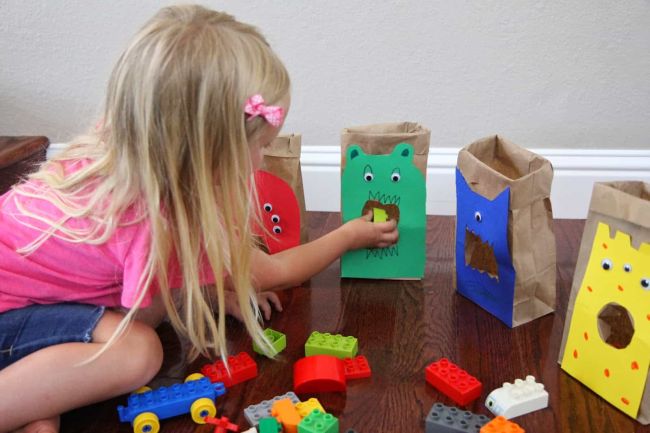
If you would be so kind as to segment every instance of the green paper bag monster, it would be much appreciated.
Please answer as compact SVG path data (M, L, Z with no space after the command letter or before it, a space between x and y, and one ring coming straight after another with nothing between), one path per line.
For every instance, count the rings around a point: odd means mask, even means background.
M414 150L412 144L400 143L395 146L390 154L378 155L367 155L359 145L350 145L345 152L345 161L341 182L342 216L344 223L361 216L371 210L375 221L392 220L398 221L399 241L394 245L386 248L364 249L348 252L341 259L341 277L385 279L419 279L423 277L425 268L426 196L425 178L421 170L413 164Z

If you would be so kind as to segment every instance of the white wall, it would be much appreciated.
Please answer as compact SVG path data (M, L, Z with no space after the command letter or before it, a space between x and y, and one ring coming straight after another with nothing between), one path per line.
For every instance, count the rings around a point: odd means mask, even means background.
M203 3L227 11L261 28L289 68L293 79L293 106L285 130L303 133L303 145L338 145L341 127L376 122L406 120L419 121L432 129L432 146L459 147L488 134L499 133L524 146L535 148L650 148L650 4L649 0L596 1L374 1L370 0L294 1L247 0ZM104 88L111 66L131 35L165 2L121 0L103 1L96 0L40 1L0 0L0 135L47 134L54 141L63 141L90 124L102 103Z

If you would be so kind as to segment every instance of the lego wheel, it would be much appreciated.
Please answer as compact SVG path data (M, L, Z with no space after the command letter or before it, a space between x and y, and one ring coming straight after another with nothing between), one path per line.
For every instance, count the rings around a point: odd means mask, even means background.
M192 418L196 424L205 424L205 416L214 417L216 414L216 408L214 403L211 399L207 398L200 398L193 402L190 411Z
M134 433L158 433L160 429L159 419L157 415L151 412L145 412L140 414L134 419L133 424L133 429Z
M147 386L143 386L134 391L132 394L139 394L147 392L152 390L151 388Z
M201 378L205 377L203 374L199 373L194 373L189 375L185 378L184 382L188 382L201 379Z

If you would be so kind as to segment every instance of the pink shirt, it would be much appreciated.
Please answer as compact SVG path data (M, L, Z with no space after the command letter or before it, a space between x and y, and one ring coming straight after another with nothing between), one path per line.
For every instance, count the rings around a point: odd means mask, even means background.
M25 216L17 207L17 203L31 212L57 220L63 213L46 200L30 198L9 191L0 197L0 313L32 304L48 304L68 301L113 307L119 306L132 307L137 297L137 285L145 267L150 243L149 222L145 220L134 224L119 226L106 243L99 245L83 243L73 243L52 236L34 252L28 255L18 254L16 250L30 243L42 233L39 229L48 228L45 224L33 218ZM168 270L170 287L177 287L181 285L182 278L179 266L175 265ZM76 217L65 224L69 227L88 227L88 220ZM203 266L201 279L203 284L214 283L213 275ZM156 289L151 286L145 295L142 307L148 306ZM132 207L122 217L122 221L134 221L137 212Z

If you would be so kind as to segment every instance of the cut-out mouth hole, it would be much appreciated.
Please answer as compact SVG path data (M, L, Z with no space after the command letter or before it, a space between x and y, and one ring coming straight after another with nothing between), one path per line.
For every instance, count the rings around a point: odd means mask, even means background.
M372 209L378 209L383 210L386 214L388 220L395 220L398 224L400 215L399 206L394 204L383 204L377 200L369 200L365 202L362 211L362 215L366 215L369 211L373 211L373 215L377 214Z
M481 238L466 227L465 240L465 264L480 272L486 273L490 277L499 280L498 273L498 267L493 248L487 242L483 242Z
M633 320L628 310L622 306L616 303L610 303L605 305L598 315L598 329L601 339L607 344L617 349L623 349L629 345L635 332Z

